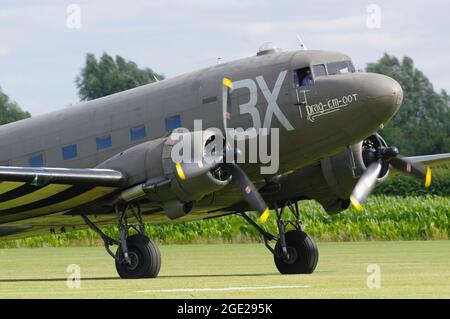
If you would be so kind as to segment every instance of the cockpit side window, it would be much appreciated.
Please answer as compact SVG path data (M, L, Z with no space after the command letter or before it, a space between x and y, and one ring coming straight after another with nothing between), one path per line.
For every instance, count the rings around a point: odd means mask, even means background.
M310 86L314 84L314 83L310 67L307 67L295 70L294 71L294 87L306 86Z
M318 64L320 65L315 65L313 66L314 76L316 78L322 76L326 76L327 74L326 69L324 64Z
M336 62L328 63L327 66L328 71L328 75L333 75L347 73L354 73L355 69L351 61L342 61L340 62Z

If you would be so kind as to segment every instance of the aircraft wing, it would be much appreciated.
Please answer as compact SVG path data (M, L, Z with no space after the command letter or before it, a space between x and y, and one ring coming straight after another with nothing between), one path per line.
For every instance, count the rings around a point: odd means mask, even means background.
M433 166L441 165L443 164L450 163L450 153L443 153L445 154L426 155L422 156L404 157L404 158L413 163L422 163L426 165Z
M77 169L55 168L9 167L0 166L0 223L40 216L63 211L91 202L114 192L125 182L125 176L119 171L107 169Z

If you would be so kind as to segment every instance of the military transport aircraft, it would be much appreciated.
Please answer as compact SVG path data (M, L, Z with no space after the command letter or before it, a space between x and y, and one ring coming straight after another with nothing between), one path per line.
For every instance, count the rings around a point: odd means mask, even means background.
M383 75L356 71L349 56L338 53L312 50L284 51L274 47L265 47L254 56L218 65L66 108L62 110L0 126L0 235L2 239L13 239L53 233L61 233L90 227L101 235L108 253L114 258L117 271L121 278L157 277L161 263L160 253L154 242L145 235L144 223L170 220L192 220L239 214L260 232L275 261L276 266L281 274L313 273L318 261L318 250L314 240L303 230L298 204L300 200L315 199L331 214L340 213L352 204L359 210L377 182L383 181L392 169L421 178L427 188L431 182L431 166L450 161L450 154L407 157L400 156L397 148L388 145L377 132L399 109L403 96L402 88L395 80ZM193 151L203 155L200 161L174 161L172 155L180 139L180 127L185 128L183 138L198 133L194 127L194 120L202 120L201 143L193 143ZM273 151L275 145L278 164L275 171L263 173L262 168L268 165L260 158L253 162L248 160L254 153L250 147L251 140L266 140L276 132L278 139L270 142ZM228 128L255 129L257 135L246 134L238 147L226 137ZM278 228L278 234L267 233L262 224L269 216L269 209L274 210ZM103 225L118 224L120 232L119 238L110 238L101 229ZM218 149L225 149L206 155L211 143ZM249 212L259 212L257 220ZM221 129L222 133L212 130L208 127ZM119 246L115 252L110 247L114 245Z

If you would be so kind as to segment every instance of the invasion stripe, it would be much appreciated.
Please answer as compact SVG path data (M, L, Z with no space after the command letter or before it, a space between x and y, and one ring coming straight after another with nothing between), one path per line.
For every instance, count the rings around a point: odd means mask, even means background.
M23 212L40 208L61 202L65 201L88 191L94 188L95 186L74 186L54 195L38 201L28 204L15 207L10 209L4 210L0 210L0 216L3 216Z
M86 192L62 202L57 203L52 205L38 208L28 211L23 211L19 213L11 214L4 216L0 215L0 222L4 223L17 221L31 218L35 218L51 214L58 213L69 210L94 201L117 190L116 188L110 187L98 186Z
M26 195L42 188L44 186L37 186L29 184L25 184L2 194L0 194L0 202L3 202L18 198Z
M25 218L34 217L59 212L85 204L111 193L117 189L113 187L94 186L88 187L86 186L77 188L73 187L58 194L32 204L21 206L0 212L0 216L11 215L22 213L20 217ZM16 218L6 220L17 220Z
M0 203L0 211L1 211L15 207L21 206L42 200L49 197L61 192L71 187L72 185L55 184L51 184L32 192L27 194L21 197Z
M19 187L25 184L24 182L20 182L2 181L4 182L0 182L0 195L10 191Z

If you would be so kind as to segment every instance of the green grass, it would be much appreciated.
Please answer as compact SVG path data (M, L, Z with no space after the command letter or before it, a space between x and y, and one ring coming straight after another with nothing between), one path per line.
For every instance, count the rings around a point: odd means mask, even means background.
M161 247L163 261L160 275L157 279L123 280L117 278L112 259L99 247L46 248L36 249L0 249L0 298L384 298L450 298L450 241L408 241L406 242L373 242L319 243L320 257L318 268L314 274L283 276L278 274L270 254L261 244L172 245ZM174 292L142 293L137 291L166 289L277 286L307 284L307 288L242 291ZM69 289L66 285L66 267L70 264L78 264L81 268L81 289ZM381 268L381 289L369 289L366 285L368 264L378 264Z
M319 204L313 201L300 201L301 219L306 226L307 231L319 241L350 241L373 240L407 240L448 239L450 232L450 197L433 195L416 197L386 196L379 195L370 197L365 206L365 212L358 212L352 208L333 216L328 215ZM149 236L165 244L208 243L234 243L257 242L261 240L259 233L238 215L209 220L192 222L171 222L160 224L146 224L146 231ZM81 245L101 245L101 239L92 230L84 230L65 234L44 236L15 241L0 241L0 248L13 247L37 247L48 246L53 247ZM264 226L276 234L276 222L273 211L271 217ZM118 239L118 231L116 226L106 227L106 233Z

